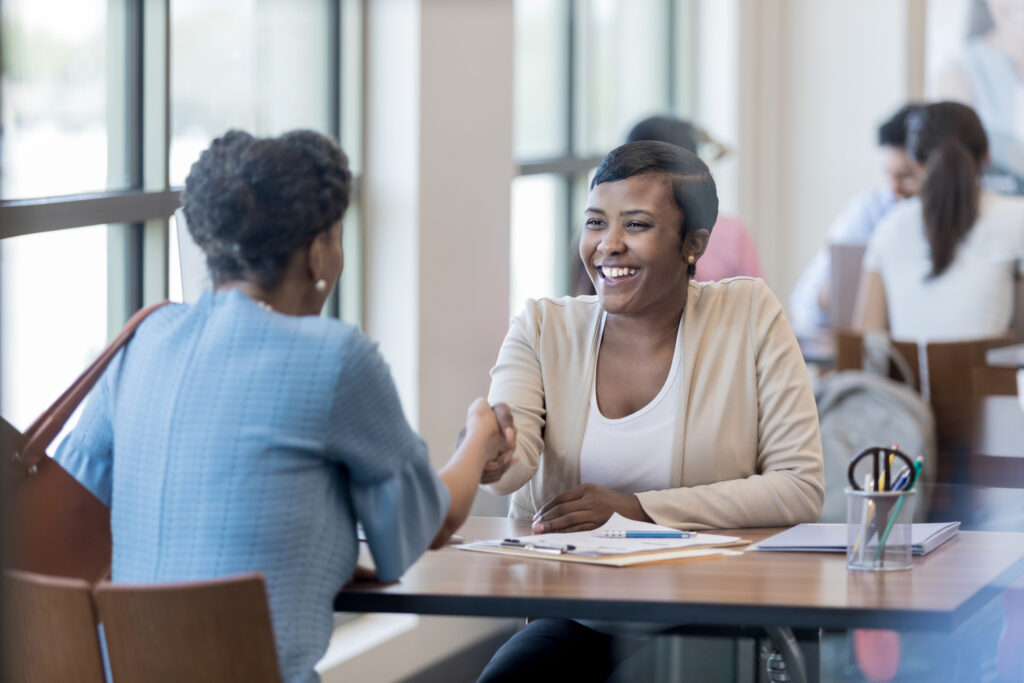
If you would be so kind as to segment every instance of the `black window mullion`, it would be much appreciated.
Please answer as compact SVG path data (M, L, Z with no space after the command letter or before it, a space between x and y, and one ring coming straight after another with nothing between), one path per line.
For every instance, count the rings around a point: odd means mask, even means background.
M567 156L571 158L577 154L576 133L576 115L577 105L576 101L577 65L576 47L577 39L576 22L578 14L578 0L568 0L566 6L569 15L567 23L568 32L566 48L568 53L567 64L566 114L565 129L567 144Z
M579 154L576 137L577 133L577 83L578 79L577 68L580 61L577 56L577 19L579 15L579 0L568 0L567 9L569 14L567 24L568 31L566 48L568 52L567 65L568 70L566 95L567 101L566 133L568 157L574 160ZM561 287L564 293L571 294L574 286L572 282L571 254L574 237L573 222L574 174L563 172L560 177L564 188L565 205L563 213L563 223L561 235L557 236L563 246Z
M677 52L676 29L678 0L665 0L666 6L667 51L666 92L669 111L675 111L676 107L677 81Z
M328 0L328 18L327 22L328 36L328 55L327 84L330 134L340 145L342 128L341 92L342 52L341 48L342 22L341 0Z
M328 0L328 56L327 83L330 136L341 145L342 125L341 91L342 57L341 40L342 34L342 21L341 0ZM323 309L328 317L341 318L341 283L340 279L334 285Z
M143 186L143 92L144 18L144 0L126 0L126 47L125 64L127 121L126 136L126 161L129 188L140 191ZM122 315L125 320L143 305L143 223L138 222L127 225L127 238L124 243L127 271L124 275L126 284Z

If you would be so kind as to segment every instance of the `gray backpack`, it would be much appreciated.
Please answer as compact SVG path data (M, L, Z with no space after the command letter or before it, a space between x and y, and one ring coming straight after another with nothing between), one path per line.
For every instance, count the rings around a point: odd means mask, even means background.
M838 371L817 379L814 391L819 415L825 470L825 500L820 522L841 523L846 522L846 498L844 491L849 485L847 472L850 459L866 447L898 444L900 450L911 457L923 456L922 474L916 485L914 521L924 521L928 511L929 483L934 479L936 463L935 419L930 405L910 386L881 375L871 369ZM890 357L899 366L904 377L913 380L905 360L883 340L865 338L865 367L878 367L879 358L885 358L885 370Z

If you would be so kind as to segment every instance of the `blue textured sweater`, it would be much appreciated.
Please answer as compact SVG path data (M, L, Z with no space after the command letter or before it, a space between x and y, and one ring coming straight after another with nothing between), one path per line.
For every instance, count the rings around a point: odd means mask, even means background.
M316 681L314 666L325 650L332 630L332 598L352 574L358 552L356 521L362 522L381 579L394 580L429 546L449 505L449 495L428 462L426 445L405 421L391 376L376 347L353 326L313 316L295 317L266 311L239 291L206 294L196 305L167 306L150 315L94 388L79 423L61 444L56 456L64 467L112 508L113 581L143 583L202 579L259 570L266 576L280 664L284 681Z

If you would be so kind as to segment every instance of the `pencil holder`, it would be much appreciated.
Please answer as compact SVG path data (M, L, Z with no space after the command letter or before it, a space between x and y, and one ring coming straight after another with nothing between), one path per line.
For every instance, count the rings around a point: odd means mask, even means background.
M912 519L914 491L866 491L847 488L847 567L852 570L867 571L891 571L912 569Z

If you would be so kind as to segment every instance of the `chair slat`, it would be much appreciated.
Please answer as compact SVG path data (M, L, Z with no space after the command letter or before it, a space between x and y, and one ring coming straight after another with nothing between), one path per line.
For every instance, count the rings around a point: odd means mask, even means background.
M5 669L3 680L15 683L62 683L68 681L87 683L105 683L103 665L90 584L83 580L52 577L28 572L5 570L3 582Z
M113 679L118 683L170 683L180 681L231 683L280 683L280 674L264 580L262 574L248 574L223 579L176 584L138 585L102 583L95 588L94 597L104 629Z

